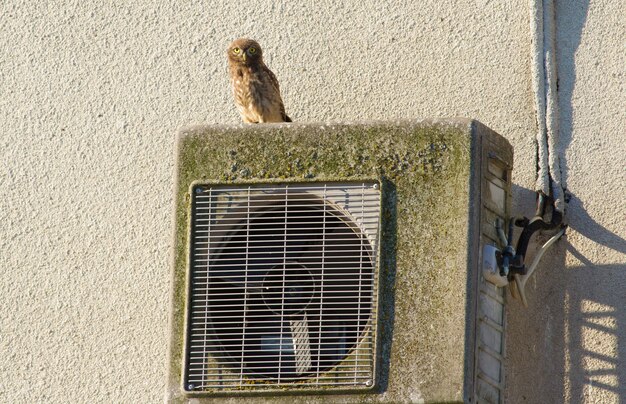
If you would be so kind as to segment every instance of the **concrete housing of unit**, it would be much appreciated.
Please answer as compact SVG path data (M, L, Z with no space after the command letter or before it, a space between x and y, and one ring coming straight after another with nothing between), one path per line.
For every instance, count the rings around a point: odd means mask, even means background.
M300 403L327 402L331 396L342 402L502 402L504 385L504 293L481 278L482 246L497 243L495 219L507 220L510 215L510 185L513 153L508 141L475 120L453 119L447 120L356 123L279 124L193 127L180 133L178 141L175 242L167 399L171 402L208 402L216 398L233 402L254 394L259 401ZM295 188L319 190L328 186L347 187L358 184L378 191L376 242L370 253L374 283L367 291L375 302L357 333L363 334L348 345L353 351L369 344L371 378L351 384L311 383L311 379L341 380L336 371L354 358L349 352L321 374L313 374L284 384L269 376L260 381L244 371L248 364L242 359L239 365L239 384L232 384L238 369L220 364L220 353L228 350L215 337L210 321L206 321L204 332L213 343L205 354L194 354L195 361L218 370L211 385L188 381L192 340L191 331L194 283L194 268L211 262L210 254L198 255L194 246L197 195L212 189L254 190ZM294 355L295 323L308 339L307 321L292 323L288 354ZM306 348L305 368L315 360L315 343ZM336 206L341 203L329 197L322 205ZM357 224L366 220L345 210ZM371 230L363 231L363 238L372 241ZM247 347L239 343L242 358Z

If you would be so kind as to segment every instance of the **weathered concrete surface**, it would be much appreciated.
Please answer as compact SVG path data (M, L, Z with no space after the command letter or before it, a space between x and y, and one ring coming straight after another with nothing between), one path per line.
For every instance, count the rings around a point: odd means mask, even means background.
M428 122L405 121L362 124L278 124L258 126L243 125L198 127L186 130L180 136L178 148L175 263L173 277L173 303L171 359L168 392L172 401L182 402L180 365L182 361L187 265L189 239L190 191L192 183L244 183L264 181L318 181L382 179L383 186L380 286L380 327L379 394L356 394L340 396L257 397L255 401L313 403L339 400L343 402L458 402L473 395L474 343L478 274L476 270L481 227L470 212L478 217L482 144L503 140L482 125L463 119ZM510 146L502 144L500 154L510 159ZM228 402L240 402L241 398L233 398Z
M534 187L534 116L530 91L528 13L526 2L450 1L405 1L396 3L371 1L319 2L229 1L127 3L88 1L51 4L34 1L6 0L0 3L0 221L0 402L79 402L87 399L114 402L153 402L161 400L165 387L174 136L180 126L204 123L235 123L239 119L230 98L223 52L229 41L242 34L258 38L266 51L268 63L280 80L288 112L296 121L359 120L455 116L474 117L508 138L515 147L516 208L519 213L532 214L533 196L523 190ZM562 126L569 185L573 193L568 271L563 270L565 241L556 246L557 259L539 269L536 290L529 298L536 304L534 315L512 303L509 321L511 402L545 392L571 397L571 401L593 401L597 390L584 371L601 365L583 355L582 323L578 320L566 344L562 303L566 289L574 293L574 302L583 299L616 308L623 289L624 251L623 163L624 145L623 9L621 0L601 2L559 2L559 51L561 79ZM612 386L625 386L625 322L618 309L610 345L603 334L585 333L584 342L609 359L616 376Z

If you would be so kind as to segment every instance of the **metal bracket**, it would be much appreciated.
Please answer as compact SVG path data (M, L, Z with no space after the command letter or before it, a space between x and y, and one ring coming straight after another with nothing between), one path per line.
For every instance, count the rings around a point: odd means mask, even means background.
M508 238L504 236L501 221L496 220L496 227L501 241L506 240L506 246L501 250L496 250L495 255L500 275L506 276L509 282L515 281L511 291L515 298L519 294L523 304L527 307L527 301L525 295L525 285L527 280L532 274L544 252L565 233L566 226L562 224L563 218L562 213L553 208L553 199L541 193L538 193L536 214L531 220L525 217L509 222ZM525 259L531 237L539 230L551 230L559 228L559 231L538 250L530 267L526 268ZM517 248L512 247L513 223L523 229L517 243ZM544 220L547 204L552 208L550 221Z

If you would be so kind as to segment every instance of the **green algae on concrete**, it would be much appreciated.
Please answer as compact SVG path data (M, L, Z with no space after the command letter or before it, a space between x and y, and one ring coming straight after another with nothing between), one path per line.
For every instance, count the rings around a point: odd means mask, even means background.
M381 246L378 370L379 385L373 393L345 394L335 397L342 402L416 402L462 401L468 393L469 372L475 366L467 347L474 344L468 313L475 306L471 292L477 275L472 271L468 251L477 232L471 215L477 192L476 171L482 133L497 136L475 121L458 119L426 122L407 121L354 124L279 124L195 127L183 131L178 138L176 222L171 323L170 370L167 395L173 403L187 400L181 391L181 370L183 349L191 185L198 182L227 183L357 180L379 178L383 183ZM314 403L328 401L328 396L311 394L287 396L272 393L255 398L256 402ZM219 398L223 401L236 402L243 397ZM201 398L202 402L210 402L213 398Z

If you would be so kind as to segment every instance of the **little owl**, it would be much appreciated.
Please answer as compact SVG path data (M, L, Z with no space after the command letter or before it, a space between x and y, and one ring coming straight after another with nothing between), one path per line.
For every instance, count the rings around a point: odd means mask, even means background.
M227 52L230 78L235 102L243 121L247 123L292 122L290 118L286 115L284 105L280 93L279 85L275 75L263 62L262 51L258 43L252 39L241 38L231 42Z

